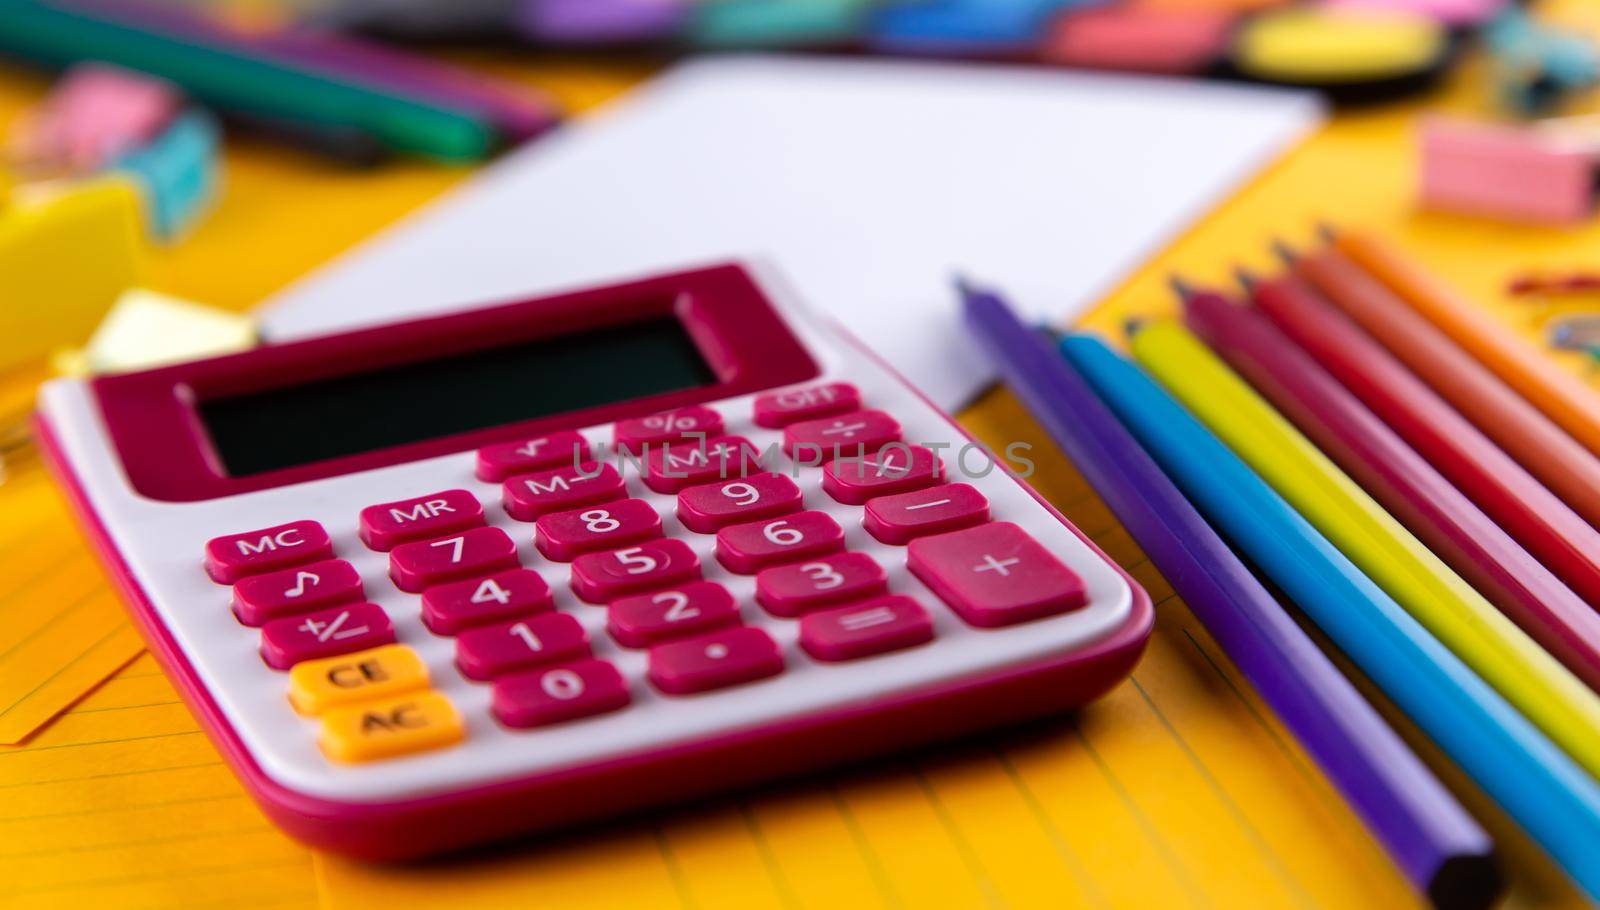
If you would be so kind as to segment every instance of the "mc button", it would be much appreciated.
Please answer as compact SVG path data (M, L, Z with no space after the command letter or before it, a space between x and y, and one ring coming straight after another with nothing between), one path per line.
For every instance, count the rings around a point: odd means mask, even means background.
M437 692L423 691L330 711L323 716L320 745L325 755L337 762L358 763L451 745L463 739L464 725L460 715L447 698Z
M295 665L290 672L290 701L299 713L310 716L321 715L328 709L428 688L429 676L426 666L411 648L393 644L336 657L307 661Z

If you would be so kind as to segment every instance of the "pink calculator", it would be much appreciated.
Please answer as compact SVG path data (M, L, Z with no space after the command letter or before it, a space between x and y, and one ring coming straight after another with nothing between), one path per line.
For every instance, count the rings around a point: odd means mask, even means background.
M1008 470L1006 453L988 453L858 343L807 310L776 276L756 266L726 265L319 338L139 373L50 383L41 393L40 438L149 642L220 749L274 821L309 844L373 860L412 857L706 794L1077 706L1099 696L1130 672L1152 627L1150 600L1129 577Z

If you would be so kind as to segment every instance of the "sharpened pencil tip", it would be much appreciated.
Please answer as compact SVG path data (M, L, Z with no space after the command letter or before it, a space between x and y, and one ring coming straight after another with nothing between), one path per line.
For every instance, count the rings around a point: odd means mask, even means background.
M1252 293L1259 282L1256 276L1246 268L1242 266L1235 266L1233 271L1236 280L1247 293Z
M1146 324L1147 320L1141 317L1130 317L1124 321L1123 328L1126 335L1131 338L1136 335L1143 329Z
M1271 242L1271 246L1273 251L1285 264L1292 265L1296 262L1298 255L1292 246L1280 238L1274 238Z
M1168 276L1168 285L1180 299L1187 301L1195 295L1196 291L1193 285L1180 276L1174 273Z
M1336 242L1338 238L1338 232L1331 222L1324 220L1320 220L1317 224L1317 230L1319 235L1325 242L1332 243Z
M962 296L971 296L978 292L974 283L963 273L957 272L951 274L951 279L954 286Z

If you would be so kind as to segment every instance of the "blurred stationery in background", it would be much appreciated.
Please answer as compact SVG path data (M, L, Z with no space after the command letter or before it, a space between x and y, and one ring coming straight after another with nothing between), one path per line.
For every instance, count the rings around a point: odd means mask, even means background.
M947 410L981 389L987 370L957 324L946 282L952 269L1007 276L1024 313L1064 320L1083 310L1149 255L1290 147L1319 122L1320 105L1309 95L1276 90L970 65L739 57L686 63L608 110L500 161L471 183L269 301L260 312L265 337L281 340L634 275L749 254L771 257L807 298L821 304Z

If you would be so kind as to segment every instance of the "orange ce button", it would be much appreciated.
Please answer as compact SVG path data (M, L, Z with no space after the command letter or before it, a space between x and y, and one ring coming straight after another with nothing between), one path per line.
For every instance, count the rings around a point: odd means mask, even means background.
M290 701L299 713L310 716L321 715L328 709L428 688L429 678L426 666L412 649L403 645L391 644L359 652L295 664L290 673Z

